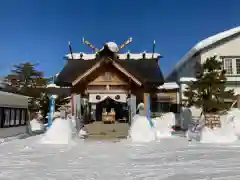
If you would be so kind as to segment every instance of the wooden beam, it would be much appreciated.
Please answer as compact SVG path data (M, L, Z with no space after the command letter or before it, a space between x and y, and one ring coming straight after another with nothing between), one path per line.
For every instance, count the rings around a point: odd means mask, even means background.
M240 95L237 95L237 108L240 109Z
M75 93L71 94L71 110L72 112L71 111L72 116L76 116L76 108L75 97Z
M102 62L101 60L100 62L99 62L93 66L83 74L78 77L77 79L72 82L73 87L74 86L79 82L85 77L92 73L93 71L100 67L100 66Z
M132 75L117 63L112 60L112 63L114 67L115 67L124 74L128 77L132 79L137 85L141 86L142 84L139 80Z
M148 93L144 93L144 109L146 116L148 116L150 112L150 94Z

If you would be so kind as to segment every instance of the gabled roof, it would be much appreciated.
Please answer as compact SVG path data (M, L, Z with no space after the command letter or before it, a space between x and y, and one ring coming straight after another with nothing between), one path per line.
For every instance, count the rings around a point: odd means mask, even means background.
M108 46L104 46L102 50L94 55L89 56L85 54L86 57L84 57L84 54L79 54L79 57L73 55L73 59L68 59L68 62L63 69L56 78L56 84L60 86L71 86L74 81L86 73L102 61L106 62L110 59L112 64L118 69L120 68L123 73L126 74L131 75L132 79L136 78L137 81L144 84L150 84L156 86L162 85L164 83L164 79L162 73L158 64L158 62L160 55L156 53L152 54L153 53L145 53L135 54L133 57L131 54L127 53L123 56L120 54L111 51Z
M134 76L129 72L124 69L126 68L124 68L118 63L110 58L107 58L107 61L110 61L113 66L124 74L130 78L137 84L140 86L143 84ZM81 75L75 80L72 83L72 85L76 85L77 83L81 81L81 79L82 79L90 74L94 71L98 69L99 67L104 66L103 63L106 62L106 59L103 59L97 63L89 69L85 71L85 73Z
M231 37L239 33L240 33L240 26L237 27L223 32L222 32L207 38L201 41L194 46L191 50L186 53L183 57L176 65L173 70L168 76L169 77L175 72L185 63L190 60L193 56L202 50L211 46L214 45L214 44L226 39L227 38Z
M138 61L132 60L122 60L116 59L118 60L114 60L114 61L131 74L143 83L152 84L156 84L156 86L163 85L164 81L163 75L158 65L158 63L156 59L143 59ZM93 60L86 61L82 60L69 60L68 62L63 69L59 74L56 79L56 84L60 86L71 86L73 81L77 79L79 76L83 74L92 67L99 62L98 58Z

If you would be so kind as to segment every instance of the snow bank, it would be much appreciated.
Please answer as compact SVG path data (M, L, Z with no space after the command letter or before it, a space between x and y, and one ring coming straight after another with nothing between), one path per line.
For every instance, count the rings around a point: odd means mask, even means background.
M237 141L240 134L240 123L238 119L240 119L240 111L235 109L232 109L232 110L228 112L228 114L220 116L221 126L222 127L218 128L211 129L207 127L204 127L204 125L196 125L192 127L189 128L187 134L186 134L189 140L193 139L198 140L202 143L231 143ZM199 127L199 128L196 127L200 126Z
M147 118L146 117L146 116L135 115L133 118L132 124L129 131L129 138L134 142L148 142L156 140L156 135L155 130L151 127L150 126Z
M234 131L237 136L240 136L240 110L236 108L232 108L234 109L231 109L228 113L227 117L229 122L232 122L233 127Z
M44 131L44 127L45 127L43 123L36 119L34 119L30 121L30 129L32 132L39 131Z
M171 112L170 113L166 113L159 117L152 119L152 120L154 124L154 128L150 127L149 123L146 117L147 116L138 115L134 116L132 122L132 124L129 131L129 136L133 142L147 142L154 141L158 140L162 138L172 137L172 133L173 131L172 126L176 124L175 114Z
M171 112L170 113L166 113L164 114L160 117L154 118L153 120L154 124L154 128L156 132L158 138L172 137L172 130L173 132L172 126L175 125L176 121L175 116L175 114Z
M194 140L199 141L202 143L232 143L238 140L238 138L233 131L233 129L228 127L221 128L217 128L211 129L207 127L204 127L200 130L191 130L189 129L186 134L187 139L190 140Z
M68 144L70 143L72 139L72 135L73 129L72 121L64 119L58 118L56 118L53 122L52 127L48 129L46 133L42 139L41 138L41 143L44 144Z
M80 129L80 130L78 134L79 138L83 139L87 137L88 135L87 130L86 132L85 128L84 128Z
M232 143L238 140L238 138L232 130L233 130L232 127L228 126L224 126L226 127L211 129L207 127L204 127L201 133L201 138L200 142L203 143Z

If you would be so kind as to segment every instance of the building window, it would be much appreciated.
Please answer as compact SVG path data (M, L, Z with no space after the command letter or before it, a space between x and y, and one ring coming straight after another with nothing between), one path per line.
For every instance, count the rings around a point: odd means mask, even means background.
M236 74L240 74L240 59L236 59Z
M226 72L227 75L240 75L240 58L226 58L223 60L224 64L224 68Z
M3 120L4 121L3 109L4 108L0 107L0 127L3 128L3 122L4 124Z
M15 109L12 108L10 112L11 112L10 117L10 124L11 126L15 125Z
M5 116L4 122L4 126L7 127L11 124L9 123L10 121L10 109L6 108L4 110L4 118Z
M26 118L26 113L25 109L21 109L21 119L20 124L23 125L25 124Z
M226 70L226 74L233 74L233 70L232 61L234 60L230 59L224 59L224 69Z
M20 109L17 109L16 112L16 125L19 125L20 124L20 120L21 114Z

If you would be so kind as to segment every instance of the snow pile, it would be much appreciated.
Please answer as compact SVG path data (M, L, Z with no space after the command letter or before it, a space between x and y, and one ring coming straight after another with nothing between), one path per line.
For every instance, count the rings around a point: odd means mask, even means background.
M231 125L228 125L221 128L217 128L211 129L207 127L204 127L201 133L201 143L232 143L238 140L238 138L233 131L233 129Z
M187 133L186 131L186 136L189 141L195 139L193 140L200 141L201 136L201 132L204 126L204 124L191 124L189 127Z
M221 124L221 128L216 128L212 130L205 127L202 132L201 138L201 142L210 142L225 143L229 143L237 141L240 134L240 110L236 109L231 109L228 113L227 115L224 115L220 117Z
M85 128L84 128L80 129L80 130L78 134L79 138L82 138L83 139L87 137L88 135L87 130L86 132Z
M232 122L233 127L234 131L237 136L240 136L240 110L236 108L234 108L229 111L227 116L228 120L228 121Z
M77 124L76 119L74 116L70 115L68 115L67 118L67 120L71 122L72 129L76 129L77 127L77 125L76 122Z
M147 120L146 116L135 115L133 118L132 124L129 131L129 135L130 139L134 142L148 142L156 140L156 133L154 129L155 128L150 127L148 119Z
M175 120L176 122L175 115L175 114L171 112L163 114L161 117L154 118L153 120L154 124L154 128L156 132L158 138L160 138L171 137L172 135L172 130L173 132L172 126L175 125Z
M30 121L30 129L32 132L39 131L43 131L44 129L44 124L38 120L36 119L34 119Z
M202 143L232 143L238 140L235 129L237 129L238 128L234 128L236 123L233 121L233 117L231 113L230 114L224 115L220 117L221 125L221 127L220 128L216 127L212 129L205 126L203 125L205 124L200 124L194 125L194 126L189 128L187 134L186 134L188 139L191 140L193 139L198 140Z
M52 126L47 131L43 138L41 139L41 143L46 144L68 144L71 142L72 138L72 131L73 133L72 125L72 121L64 119L58 118L56 118L53 122Z
M75 118L71 118L73 128L76 128L76 119Z

